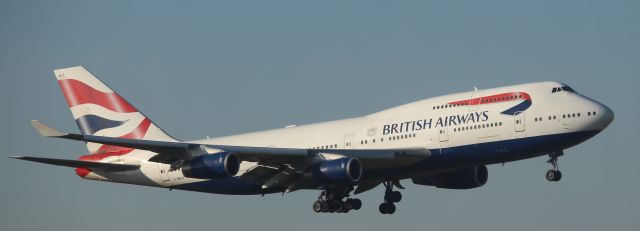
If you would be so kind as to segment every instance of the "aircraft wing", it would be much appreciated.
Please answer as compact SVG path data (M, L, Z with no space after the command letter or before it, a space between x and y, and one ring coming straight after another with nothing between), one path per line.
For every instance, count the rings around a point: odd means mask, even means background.
M402 159L404 161L416 161L426 159L431 155L430 151L425 148L379 149L315 149L293 148L257 147L247 146L219 145L183 142L145 140L74 134L60 132L38 121L32 121L32 124L42 136L90 142L151 151L158 154L149 159L149 161L170 164L172 169L178 169L184 163L199 155L224 151L236 154L241 160L258 163L256 167L247 170L241 177L243 179L262 183L265 188L284 184L289 185L286 191L293 191L299 189L303 183L296 181L302 177L301 171L308 166L327 158L336 158L331 156L343 156L359 159L366 167L369 163L376 164L385 163L386 160ZM16 157L21 159L51 164L73 167L102 168L131 168L135 166L122 166L115 164L97 163L93 165L80 161L63 160L29 157ZM377 186L380 182L370 182L369 184L365 183L358 187L358 193L363 192Z
M70 167L79 168L86 168L95 170L114 171L122 171L139 169L139 165L120 164L110 163L105 163L88 161L74 160L61 159L47 158L38 157L20 156L13 156L9 158L11 158L42 163L54 165Z
M97 143L132 148L151 151L159 154L149 160L164 163L171 163L177 160L188 160L194 157L198 151L205 151L208 149L214 149L234 153L242 160L264 163L277 164L285 163L294 164L298 161L304 161L304 159L317 156L319 154L333 154L357 158L363 160L388 159L393 159L399 156L422 158L428 158L430 154L428 150L424 148L386 149L315 149L260 147L223 145L215 145L194 143L161 141L119 138L76 134L66 133L60 132L34 119L32 124L40 134L46 137L51 137Z

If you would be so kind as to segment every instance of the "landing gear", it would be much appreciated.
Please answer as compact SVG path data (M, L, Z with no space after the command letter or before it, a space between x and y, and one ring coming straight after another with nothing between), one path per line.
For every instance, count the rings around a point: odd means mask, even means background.
M549 181L559 181L561 179L562 175L562 174L559 170L555 170L551 169L553 170L548 170L546 173L546 179Z
M385 214L392 214L395 212L396 208L395 204L391 202L384 202L379 205L379 209L380 213Z
M348 198L343 201L344 198L349 196L349 194L353 189L352 185L347 187L330 188L323 190L320 194L317 200L313 204L313 211L321 213L346 213L352 210L358 210L362 207L362 203L360 199Z
M384 202L379 205L379 209L380 213L385 214L391 214L395 213L396 209L396 207L394 203L400 202L402 199L402 194L398 191L393 191L393 186L395 185L399 187L397 188L403 188L399 183L398 181L386 181L382 183L385 187L385 189Z
M545 175L545 176L547 180L552 182L556 182L560 180L562 176L562 174L559 169L558 164L558 157L562 156L563 152L561 151L557 151L559 152L553 152L549 154L550 159L546 162L552 165L552 169L548 170Z

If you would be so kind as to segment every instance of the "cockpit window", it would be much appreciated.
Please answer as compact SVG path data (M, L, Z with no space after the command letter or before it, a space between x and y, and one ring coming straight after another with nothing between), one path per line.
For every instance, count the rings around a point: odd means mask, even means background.
M561 88L563 90L561 91L575 92L571 87L566 86Z
M575 92L571 87L565 86L563 87L557 87L552 89L552 93L554 93L564 91L571 92Z

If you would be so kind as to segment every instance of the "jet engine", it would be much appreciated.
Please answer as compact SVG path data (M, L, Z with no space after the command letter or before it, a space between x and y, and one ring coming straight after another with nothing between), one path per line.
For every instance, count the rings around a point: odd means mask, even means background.
M356 182L361 178L362 174L362 166L359 160L354 158L345 157L345 158L324 161L317 164L311 168L311 174L314 181L318 184L324 185L329 184L336 184Z
M439 188L452 189L467 189L476 188L482 186L487 182L488 178L488 171L486 166L482 165L478 166L464 168L456 170L449 172L426 176L412 178L413 183L420 185L434 186Z
M199 156L189 161L184 165L182 167L182 172L185 177L204 179L215 179L233 176L239 171L240 162L235 154L224 152L211 154Z

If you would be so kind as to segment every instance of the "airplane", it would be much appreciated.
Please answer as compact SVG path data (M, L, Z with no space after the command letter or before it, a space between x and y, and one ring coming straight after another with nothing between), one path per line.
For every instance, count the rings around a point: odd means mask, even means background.
M80 132L80 133L61 132L37 120L30 121L41 136L86 142L89 153L76 160L25 156L12 156L12 158L74 168L77 175L84 179L220 194L243 195L263 195L271 193L288 193L300 190L320 190L320 194L312 205L313 211L320 213L345 213L362 208L361 200L353 197L383 184L385 191L383 201L378 208L381 214L393 214L402 198L400 181L410 179L414 184L447 189L470 189L484 186L488 178L487 165L498 164L548 155L551 167L544 176L551 182L559 181L562 175L558 167L558 158L564 154L564 150L586 141L605 129L614 120L614 113L610 108L577 92L567 85L559 82L537 82L487 89L480 89L421 100L359 117L304 125L292 125L282 128L221 137L184 141L173 138L117 93L81 66L53 70Z

